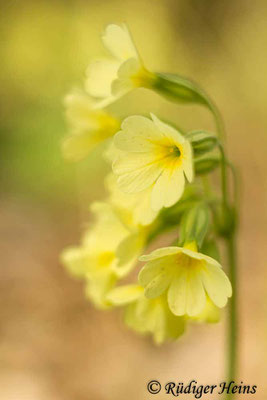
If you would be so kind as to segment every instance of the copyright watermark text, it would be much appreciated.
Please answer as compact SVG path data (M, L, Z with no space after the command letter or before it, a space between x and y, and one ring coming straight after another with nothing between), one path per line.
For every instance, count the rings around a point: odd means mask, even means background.
M217 395L226 394L255 394L257 390L257 386L255 385L244 384L242 381L238 383L233 381L227 382L222 382L218 384L214 384L206 385L200 384L195 380L191 380L189 383L185 384L182 382L169 382L163 385L157 380L150 380L147 385L147 389L149 393L155 395L161 392L172 396L177 397L180 395L185 395L189 394L194 396L195 399L201 399L203 395L210 394L219 394Z

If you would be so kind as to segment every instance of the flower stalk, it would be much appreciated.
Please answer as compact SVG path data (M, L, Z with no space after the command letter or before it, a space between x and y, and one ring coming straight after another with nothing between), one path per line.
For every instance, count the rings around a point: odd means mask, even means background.
M228 185L228 179L227 168L229 163L226 158L224 148L220 142L219 147L221 155L221 182L223 213L226 224L226 229L224 232L224 238L226 245L229 270L229 277L232 285L233 293L229 303L228 331L227 338L227 363L226 367L227 381L235 381L237 376L238 360L238 319L237 296L238 292L237 279L237 266L236 233L236 222L237 204L233 207L229 206ZM237 181L234 173L234 201L236 204L237 198ZM230 393L226 396L228 400L234 397L234 393ZM231 221L228 221L230 217ZM232 212L228 211L232 210Z

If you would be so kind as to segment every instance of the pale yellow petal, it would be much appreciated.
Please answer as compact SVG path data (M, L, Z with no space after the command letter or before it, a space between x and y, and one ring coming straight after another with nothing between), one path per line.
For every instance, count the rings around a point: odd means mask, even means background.
M185 141L185 139L183 135L176 129L160 120L160 119L153 114L151 112L151 117L155 125L162 134L168 138L169 138L170 142L177 145L183 144Z
M204 308L206 301L206 297L202 282L199 275L194 271L187 270L182 268L178 275L177 273L176 277L171 284L168 293L168 303L171 310L175 315L179 316L186 315L190 316L194 316L200 313Z
M167 256L177 254L181 252L183 248L175 246L168 246L170 247L165 247L155 250L149 254L148 255L144 255L139 258L140 261L149 261L164 257L165 256Z
M130 153L122 152L118 153L112 166L113 172L117 175L121 175L132 172L136 172L144 168L148 168L155 165L158 169L158 165L154 161L154 157L153 153L148 152L138 153Z
M115 251L122 240L129 235L129 231L119 219L115 212L110 204L102 202L96 202L91 205L91 211L95 214L95 218L96 222L92 226L86 233L83 239L83 245L87 248L93 253L106 252L110 252L114 254Z
M112 95L116 98L120 97L124 95L133 89L134 89L134 87L133 82L129 79L115 79L112 83L111 87Z
M150 281L146 287L144 292L146 297L151 299L154 298L158 297L165 292L168 287L169 287L172 277L168 270L167 271L163 271Z
M151 192L152 188L149 188L139 193L139 199L136 199L135 207L133 211L133 214L134 220L136 224L149 225L155 220L158 214L158 211L153 210L151 206Z
M215 305L221 308L225 306L227 302L228 297L231 297L232 293L232 289L231 284L228 278L222 269L216 266L211 264L207 264L206 268L202 270L201 276L203 284L208 295Z
M87 273L90 268L90 260L88 256L88 253L83 249L79 247L69 247L71 248L66 248L62 253L60 257L61 261L71 274L77 277L83 277Z
M152 209L157 211L164 207L169 207L175 204L181 197L183 193L185 181L183 172L179 165L172 170L170 169L165 169L159 177L156 182L153 188L152 193L151 199Z
M111 85L113 81L117 78L117 73L120 63L114 60L110 60L98 60L91 63L88 68L87 72L86 89L89 94L94 97L103 97L103 98L111 96Z
M155 131L154 125L152 121L146 117L140 116L130 116L124 120L121 126L122 130L115 135L114 140L115 145L118 149L130 152L146 152L155 150L155 142L162 139L162 136Z
M122 63L118 71L118 77L121 79L129 79L133 77L138 74L142 67L140 62L139 59L135 58L129 58L129 59Z
M62 151L65 158L70 161L79 161L86 157L91 150L98 144L104 140L101 137L101 132L97 133L98 132L87 132L82 134L70 136L65 139L62 144Z
M117 182L116 176L114 174L110 174L106 181L108 189L110 193L110 200L119 213L124 212L125 209L130 214L132 218L132 222L134 226L143 225L148 225L152 223L157 216L157 212L153 211L151 207L151 193L152 187L138 193L132 194L122 192L118 187Z
M185 247L182 247L180 248L182 253L187 255L191 258L193 258L197 260L204 260L206 256L207 257L209 256L202 255L204 254L198 252Z
M180 271L182 272L178 275L176 277L171 284L169 289L168 292L168 302L170 309L174 315L181 316L185 315L187 310L187 284L186 275L184 271Z
M130 34L126 26L121 26L113 24L109 24L106 28L102 36L103 43L109 52L116 58L120 60L125 60L132 57L139 58L134 44Z
M154 163L140 168L131 172L126 173L118 177L118 187L126 193L137 193L150 187L156 180L160 174L162 170Z
M109 272L104 271L101 273L97 274L97 276L91 277L88 280L86 288L86 296L88 296L97 308L103 309L110 308L111 304L106 297L108 293L115 285L117 281L116 275Z
M122 240L117 248L116 252L116 256L118 260L117 266L115 270L119 276L123 276L128 273L133 268L135 264L138 260L138 258L141 253L145 243L145 236L140 232L136 232L129 234L126 238Z
M139 283L144 287L145 287L157 276L163 272L165 272L167 267L165 260L159 259L148 262L144 267L143 267L139 273L138 278Z
M129 284L131 285L126 285L118 287L115 288L108 293L107 298L111 303L117 306L120 306L128 304L133 302L140 298L143 294L144 293L144 289L140 286L136 284Z
M222 268L221 264L218 261L211 257L207 255L201 253L197 253L201 256L201 260L202 259L207 262L207 263L212 265L218 268Z
M64 102L66 109L66 117L69 123L78 131L78 129L97 130L101 127L100 117L103 112L101 111L95 111L93 108L95 104L89 96L81 92L74 91L65 96Z
M199 314L204 309L206 302L206 296L205 291L203 287L202 281L198 271L188 271L187 288L187 297L186 314L189 316L194 316Z
M185 173L186 177L189 182L192 182L194 178L194 169L192 148L190 142L186 140L183 144L182 147L182 167Z

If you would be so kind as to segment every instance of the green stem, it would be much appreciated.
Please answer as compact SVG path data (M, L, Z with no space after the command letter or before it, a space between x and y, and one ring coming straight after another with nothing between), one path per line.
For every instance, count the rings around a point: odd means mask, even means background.
M236 379L237 371L237 346L238 324L237 301L237 268L235 234L235 223L234 223L231 230L225 236L227 250L229 269L229 278L232 285L233 293L229 303L228 339L228 348L227 371L227 382L228 384ZM227 168L228 164L226 159L224 150L222 145L220 143L219 147L221 154L221 176L223 204L223 215L226 220L227 227L232 225L228 225L229 218L235 218L235 214L229 204L228 193L228 179ZM231 393L226 396L227 400L232 399L235 395Z
M228 206L228 194L227 175L227 167L225 153L222 144L219 144L219 149L221 153L221 177L222 191L223 205L226 209Z
M206 95L206 99L210 109L213 114L215 121L217 133L220 140L224 140L225 138L225 132L223 120L219 111L215 103Z
M237 300L237 270L236 249L235 236L233 233L227 240L227 244L229 267L229 277L232 284L233 294L229 304L230 310L229 316L228 349L229 358L228 359L228 374L227 378L229 383L231 381L235 381L237 372L237 354L238 350L237 346L238 330ZM234 397L233 393L227 396L227 400Z

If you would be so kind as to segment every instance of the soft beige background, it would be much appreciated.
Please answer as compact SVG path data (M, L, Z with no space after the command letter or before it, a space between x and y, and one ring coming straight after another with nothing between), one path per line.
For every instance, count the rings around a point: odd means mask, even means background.
M1 129L0 166L1 188L0 212L1 258L0 399L7 400L121 400L165 399L163 394L154 397L146 393L146 381L157 378L163 384L171 380L187 381L194 378L201 383L218 383L223 379L225 348L225 322L215 326L197 326L177 343L157 348L149 340L135 335L123 326L118 312L97 312L84 298L82 284L71 279L59 264L58 256L62 248L78 241L84 225L89 218L87 209L90 201L103 196L102 178L106 169L97 151L77 168L64 162L60 154L59 144L65 132L62 97L73 86L82 84L85 68L92 57L103 54L99 35L106 23L127 21L147 66L151 70L177 72L193 78L206 88L216 101L224 116L227 130L227 142L230 155L242 173L242 200L239 248L240 312L240 381L258 385L258 394L241 398L265 400L267 391L266 376L266 210L266 154L267 144L266 127L267 82L266 33L267 5L265 1L235 0L196 0L136 1L98 0L93 1L25 0L21 1L1 1L1 64L0 101ZM205 110L172 105L150 93L141 91L128 95L127 106L121 100L116 109L121 114L152 111L163 117L172 118L186 129L203 127L212 128L211 118Z

